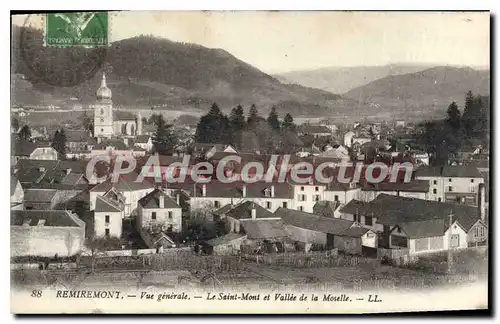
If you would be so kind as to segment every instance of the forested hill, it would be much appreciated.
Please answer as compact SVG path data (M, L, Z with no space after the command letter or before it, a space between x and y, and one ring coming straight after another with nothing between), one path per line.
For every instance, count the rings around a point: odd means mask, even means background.
M229 109L238 104L257 104L263 112L270 109L273 104L283 109L283 113L289 112L295 115L325 115L342 111L347 111L358 105L354 100L345 100L339 95L325 91L296 85L283 84L275 78L240 60L222 49L212 49L193 44L175 42L149 36L141 36L114 42L108 49L102 66L99 71L106 70L110 86L113 92L113 100L117 105L207 108L213 101L217 102L222 109ZM95 91L99 83L100 73L95 74L93 78L77 85L63 88L42 83L23 60L20 49L20 37L23 27L14 27L13 72L25 75L29 84L14 83L14 100L19 103L34 101L47 97L39 94L50 94L51 100L63 100L70 97L75 97L84 102L93 100ZM82 48L43 48L41 30L29 29L24 33L25 44L31 60L30 64L35 63L38 69L56 76L77 69L69 66L72 56L79 58L98 55L90 49Z

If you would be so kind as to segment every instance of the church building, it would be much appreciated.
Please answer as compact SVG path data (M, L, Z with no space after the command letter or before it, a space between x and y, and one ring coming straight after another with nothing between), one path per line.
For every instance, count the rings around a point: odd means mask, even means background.
M103 75L100 88L96 92L97 101L95 105L94 116L94 136L100 139L105 138L109 138L117 136L126 137L134 137L142 134L142 120L140 112L136 115L127 111L119 110L113 111L112 94L111 90L107 87L105 74L103 72Z

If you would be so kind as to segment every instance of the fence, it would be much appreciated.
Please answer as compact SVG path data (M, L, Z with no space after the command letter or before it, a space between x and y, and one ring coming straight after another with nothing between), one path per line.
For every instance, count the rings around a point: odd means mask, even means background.
M357 266L361 264L379 264L378 260L363 257L354 255L339 254L337 249L327 251L303 252L297 252L278 254L256 255L243 254L242 258L246 260L255 262L259 264L275 265L280 266L289 266L299 268L337 267L341 266L348 267Z
M378 248L377 251L377 259L381 260L385 258L389 259L390 260L394 260L404 258L404 257L409 255L409 249L405 248L396 249L392 249Z

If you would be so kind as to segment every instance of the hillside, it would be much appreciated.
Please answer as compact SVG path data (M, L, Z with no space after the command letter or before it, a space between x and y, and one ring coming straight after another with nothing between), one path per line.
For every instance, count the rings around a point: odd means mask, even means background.
M398 75L420 71L432 67L431 65L415 64L389 64L391 65L377 66L336 67L332 67L310 70L294 71L280 74L275 77L283 83L291 83L321 89L335 93L344 93L355 88L366 84L378 79L391 75Z
M296 116L301 115L313 116L338 113L339 109L349 111L359 104L350 99L345 100L339 95L322 90L297 85L283 84L275 78L236 58L222 49L212 49L193 44L178 43L163 39L147 36L141 36L114 42L106 52L84 48L44 48L42 42L42 31L33 29L24 29L20 27L13 27L13 72L26 78L15 77L13 84L13 102L22 105L31 105L35 103L71 106L74 100L84 104L93 102L95 91L100 82L101 71L106 70L109 85L113 92L113 102L118 106L147 108L154 106L163 109L182 109L186 108L207 109L212 102L216 101L222 109L227 110L238 104L249 105L254 102L263 114L267 112L273 104L281 107L280 114L290 112ZM41 80L39 70L50 78L52 85ZM98 59L100 55L104 58L94 70L92 66ZM58 86L57 81L68 81L65 87ZM77 57L80 64L73 64L73 57ZM71 82L74 76L83 82ZM21 34L25 51L21 51Z
M456 101L459 106L463 106L463 102L467 91L471 90L474 94L489 95L490 91L490 75L489 71L478 71L468 67L462 68L444 66L440 66L413 73L386 77L348 91L345 96L373 106L378 105L382 109L386 108L397 107L398 111L404 110L409 111L443 111L452 101Z

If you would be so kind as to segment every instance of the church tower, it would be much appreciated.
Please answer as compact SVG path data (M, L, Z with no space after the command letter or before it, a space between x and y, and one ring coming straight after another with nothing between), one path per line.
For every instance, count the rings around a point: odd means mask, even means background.
M110 137L114 135L113 126L113 120L112 95L111 90L107 87L105 74L103 72L103 75L100 88L96 92L97 101L95 105L94 118L94 131L95 137Z

